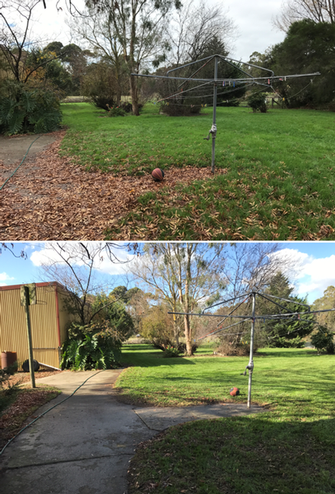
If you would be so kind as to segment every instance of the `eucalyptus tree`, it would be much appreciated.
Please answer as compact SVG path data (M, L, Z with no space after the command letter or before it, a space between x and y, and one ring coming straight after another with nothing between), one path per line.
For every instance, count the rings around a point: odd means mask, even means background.
M164 34L169 12L174 8L180 8L180 0L102 0L98 2L93 0L86 0L87 11L80 14L80 23L75 14L71 26L77 34L88 41L97 52L112 61L118 74L121 78L121 70L125 67L128 74L133 113L139 115L138 79L130 74L136 73L147 64L157 65L164 57L164 52L169 46Z
M172 312L183 312L184 333L187 355L192 355L192 333L189 312L198 311L219 299L225 289L226 279L224 272L226 244L192 243L157 243L155 244L146 244L144 248L144 255L135 259L128 268L138 282L155 293L159 299L167 303ZM179 331L177 317L174 317L174 333L177 341Z

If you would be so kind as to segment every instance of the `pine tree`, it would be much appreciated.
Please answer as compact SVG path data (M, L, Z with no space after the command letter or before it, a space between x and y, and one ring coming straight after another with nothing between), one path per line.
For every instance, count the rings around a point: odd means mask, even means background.
M264 318L261 328L265 334L269 346L274 347L303 347L302 338L308 335L313 331L314 325L314 316L311 314L298 314L290 317L271 319ZM263 314L279 314L303 312L307 312L308 308L299 304L307 304L306 298L291 295L295 288L290 285L289 279L281 273L277 273L271 280L267 288L264 292L265 296L270 295L289 300L289 302L268 297L274 302L280 305L276 305L267 300L263 300L261 310Z

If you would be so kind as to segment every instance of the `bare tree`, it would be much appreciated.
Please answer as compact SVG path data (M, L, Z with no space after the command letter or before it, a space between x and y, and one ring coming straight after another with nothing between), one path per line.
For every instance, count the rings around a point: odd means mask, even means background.
M37 63L30 66L27 65L27 56L32 44L31 39L31 35L33 16L34 12L40 7L42 7L43 0L3 0L0 4L0 52L5 60L8 67L16 81L26 83L31 75L39 69L57 57L53 57L41 60Z
M97 270L106 257L112 262L116 264L126 264L130 259L121 260L116 250L124 250L125 246L111 243L89 242L51 242L46 244L47 253L45 262L41 266L44 279L51 282L58 281L71 295L71 300L69 309L80 318L82 324L89 324L97 314L109 305L118 301L118 297L113 297L112 301L100 306L96 309L92 309L92 303L94 295L110 291L110 281L103 277L97 275ZM136 249L135 243L130 249Z
M335 23L335 0L286 0L282 6L282 12L274 19L274 23L277 28L285 32L287 32L290 26L293 22L305 19L310 19L318 23L320 22Z
M245 242L247 243L235 243L231 245L231 248L227 254L224 271L227 281L227 285L226 292L228 297L235 297L253 290L260 291L264 290L269 284L274 276L279 272L295 274L295 260L287 254L282 254L279 244Z
M224 10L221 4L209 6L202 0L200 4L195 5L194 0L191 0L183 5L183 8L177 11L170 26L168 26L169 36L172 49L169 55L169 62L177 64L199 60L213 40L220 41L228 50L232 41L236 35L236 28L233 22Z

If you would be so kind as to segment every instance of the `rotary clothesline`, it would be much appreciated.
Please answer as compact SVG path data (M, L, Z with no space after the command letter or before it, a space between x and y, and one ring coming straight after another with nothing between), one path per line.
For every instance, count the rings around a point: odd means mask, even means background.
M217 92L218 84L226 85L252 83L258 85L271 87L274 81L285 81L288 79L304 77L311 77L320 75L319 72L308 74L300 74L275 76L273 71L257 65L236 60L231 58L216 54L175 68L168 71L165 76L133 73L131 75L137 77L143 77L156 79L184 81L178 88L178 89L187 82L200 82L205 83L202 85L213 84L213 116L212 125L207 137L203 138L208 141L211 135L212 139L212 147L211 172L214 173L215 169L215 142L217 131L216 120ZM238 70L247 77L235 78L228 77L226 78L218 77L218 63L223 62ZM204 78L198 78L192 77L212 61L214 61L214 76L212 79ZM185 77L171 76L173 72L192 66L202 62L206 62L191 75L191 76ZM256 77L243 70L241 65L262 70L271 74L269 75ZM180 91L170 98L196 89L196 87ZM264 84L265 80L267 84Z
M205 337L213 335L238 325L248 320L251 321L250 346L250 353L249 362L246 368L249 372L248 397L247 405L249 409L251 405L251 397L252 375L254 366L253 359L254 336L255 328L255 322L258 320L274 320L283 319L295 321L300 321L301 324L309 322L308 319L302 319L299 317L306 315L315 315L313 314L335 311L335 309L315 310L311 311L310 306L302 303L279 297L271 295L265 295L259 292L253 291L242 294L212 305L204 309L201 313L183 312L168 312L168 314L193 316L208 317L219 317L224 320L231 318L232 319L240 319L239 321L223 328L217 329L198 339L204 339ZM299 306L306 307L310 310L305 311L263 315L257 316L255 312L256 310L256 294L284 310L286 310L285 306L278 303L271 298L285 302L293 303ZM241 298L245 298L242 302L228 314L213 314L205 313L205 311ZM238 316L232 314L249 299L252 299L252 315ZM236 334L245 334L245 331L241 333L233 333ZM291 332L290 334L299 330L299 329ZM287 319L293 317L293 319Z

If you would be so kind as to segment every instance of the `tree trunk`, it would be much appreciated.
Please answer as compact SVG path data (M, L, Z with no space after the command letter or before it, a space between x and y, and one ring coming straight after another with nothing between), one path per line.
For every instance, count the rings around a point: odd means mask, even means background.
M188 315L185 315L184 318L185 333L186 347L186 353L188 356L192 356L193 355L192 348L192 339L190 323L190 319Z
M190 306L189 293L191 278L191 268L192 246L188 243L186 247L187 251L187 255L186 276L185 284L184 301L184 312L189 313L190 311ZM192 339L190 323L190 319L189 315L185 315L184 318L185 333L186 345L186 353L189 357L193 354L192 349Z
M138 98L138 94L137 83L136 77L130 75L131 98L132 100L132 110L134 115L139 116Z
M175 343L178 348L179 345L179 326L177 322L177 318L175 314L173 314L173 329L175 341ZM177 310L176 301L174 301L173 306L173 312L176 312Z

